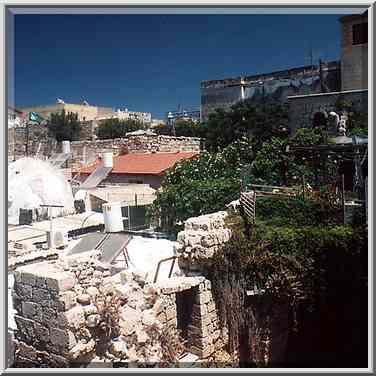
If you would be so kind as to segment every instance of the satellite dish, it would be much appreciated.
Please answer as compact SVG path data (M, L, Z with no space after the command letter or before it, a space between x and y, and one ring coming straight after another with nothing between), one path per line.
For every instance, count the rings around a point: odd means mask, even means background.
M57 103L61 104L65 104L64 100L63 99L57 98Z

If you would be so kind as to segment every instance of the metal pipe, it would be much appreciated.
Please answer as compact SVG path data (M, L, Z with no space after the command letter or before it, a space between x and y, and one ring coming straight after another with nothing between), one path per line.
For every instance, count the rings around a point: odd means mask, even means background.
M173 268L175 261L175 259L178 257L176 256L172 256L167 258L166 258L159 261L157 267L156 273L154 278L153 283L156 283L158 276L159 271L161 263L171 260L173 260L172 266L169 273L169 279L172 273Z

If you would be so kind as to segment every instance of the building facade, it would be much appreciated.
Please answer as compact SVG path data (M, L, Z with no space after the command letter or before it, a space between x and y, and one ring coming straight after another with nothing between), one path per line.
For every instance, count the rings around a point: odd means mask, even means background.
M167 126L173 126L174 123L178 120L192 121L196 122L200 121L200 115L201 117L200 109L196 108L189 108L185 109L181 109L174 111L170 111L166 113L166 118L165 116Z
M25 117L25 113L17 109L12 107L8 107L8 129L11 128L15 128L22 127L24 124Z
M218 109L228 110L233 105L245 99L250 99L256 102L285 102L288 96L310 94L315 93L336 91L340 91L340 63L336 61L326 63L322 63L317 66L312 65L275 72L244 77L230 78L222 80L203 81L201 84L201 120L207 120L210 113Z
M68 113L68 112L77 113L79 121L85 122L86 121L91 121L99 117L104 116L108 114L113 112L113 108L107 107L95 106L89 105L86 101L81 104L73 104L65 103L59 99L59 102L55 104L43 106L37 106L25 108L22 109L23 112L35 112L41 115L43 118L48 119L52 113L60 112L64 110Z
M366 13L359 15L351 15L340 18L341 28L341 88L343 91L352 90L367 89L368 73L368 18Z

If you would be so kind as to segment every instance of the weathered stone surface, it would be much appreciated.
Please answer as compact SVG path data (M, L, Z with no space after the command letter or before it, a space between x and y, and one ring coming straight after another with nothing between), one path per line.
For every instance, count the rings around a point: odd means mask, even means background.
M75 292L71 291L67 291L67 292L62 293L59 298L59 301L56 307L58 311L66 311L70 309L76 305L76 296Z
M40 341L47 342L48 340L49 332L48 328L44 326L41 324L34 322L35 333L34 331L34 333L36 338ZM45 323L46 325L49 323Z
M86 289L86 293L91 297L93 298L99 294L99 290L95 287L91 286Z
M127 358L128 354L128 349L126 343L123 341L119 340L114 342L113 343L110 349L111 353L113 353L113 354L121 359L123 359Z
M30 302L22 302L22 313L24 317L32 319L35 318L37 311L38 304Z
M88 294L82 294L78 296L77 297L77 302L83 305L89 305L91 302L91 296Z
M76 344L70 351L68 355L69 359L75 360L85 355L90 353L94 350L95 346L95 344L94 340L90 340L89 342L85 343L81 342L81 341Z
M78 329L81 325L85 323L85 317L83 308L81 306L77 306L62 314L61 319L62 321L65 318L67 324L71 327L75 329Z
M69 335L67 332L67 331L56 328L51 328L49 334L51 343L60 347L67 347L69 344Z
M54 290L59 292L63 292L69 290L73 288L75 284L75 278L71 275L65 272L61 272L53 277L47 277L46 279L46 283L49 289Z
M32 300L37 303L39 303L43 301L48 301L49 299L49 294L48 290L39 288L33 288L32 293Z
M36 277L33 273L29 272L22 272L21 276L21 280L23 284L25 284L29 285L34 286L36 281Z
M87 325L89 328L93 328L97 326L99 323L101 318L99 314L92 314L87 317Z
M16 354L18 354L27 359L29 359L33 361L36 361L37 359L37 354L36 350L32 347L21 341L18 341L16 347Z
M126 307L121 310L120 317L121 320L120 325L122 333L125 336L130 335L135 332L137 325L138 327L141 323L141 315L140 311L137 310L130 307Z

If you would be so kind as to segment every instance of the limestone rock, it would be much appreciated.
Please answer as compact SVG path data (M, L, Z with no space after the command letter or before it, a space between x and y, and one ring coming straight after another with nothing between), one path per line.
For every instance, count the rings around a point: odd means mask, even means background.
M121 359L127 358L128 356L128 349L126 344L124 341L118 340L120 341L114 341L110 349L110 352Z
M95 287L91 286L86 289L86 293L92 297L93 298L97 295L99 294L99 290Z
M91 296L88 294L80 294L82 295L78 295L77 298L78 303L82 304L83 305L89 305L91 302Z
M101 318L99 314L92 314L87 317L87 325L89 328L93 328L97 326L99 323Z

